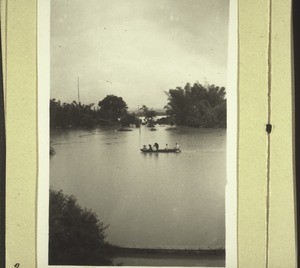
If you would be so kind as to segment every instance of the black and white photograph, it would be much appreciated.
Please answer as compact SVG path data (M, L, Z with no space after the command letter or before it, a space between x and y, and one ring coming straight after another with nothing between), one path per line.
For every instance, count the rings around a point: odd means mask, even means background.
M228 70L229 16L230 0L50 0L49 64L48 129L49 140L48 161L49 166L45 213L47 221L47 265L92 266L156 266L191 267L226 267L228 233L226 221L227 205L226 189L229 179L227 175L227 136L229 95Z

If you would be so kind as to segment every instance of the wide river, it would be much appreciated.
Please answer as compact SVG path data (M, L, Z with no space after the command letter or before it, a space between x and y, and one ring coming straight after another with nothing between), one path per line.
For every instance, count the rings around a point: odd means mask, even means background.
M50 161L50 185L55 189L62 189L65 194L76 196L79 204L96 212L100 220L110 226L107 230L107 240L116 245L132 247L172 248L181 249L206 249L225 248L225 197L226 175L226 129L197 129L185 127L180 127L176 130L165 130L169 127L157 126L157 131L151 131L146 127L142 126L140 130L136 128L129 132L114 132L112 127L99 127L92 130L58 130L51 132L51 144L56 152ZM158 142L163 149L167 142L171 148L177 142L180 146L182 153L144 153L140 152L141 145Z

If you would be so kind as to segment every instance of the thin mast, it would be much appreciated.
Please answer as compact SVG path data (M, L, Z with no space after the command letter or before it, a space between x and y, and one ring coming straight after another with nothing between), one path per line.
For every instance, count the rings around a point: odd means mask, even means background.
M78 102L80 105L80 95L79 82L79 75L78 77Z
M140 115L140 109L138 104L138 113L139 127L139 134L141 134L141 128Z

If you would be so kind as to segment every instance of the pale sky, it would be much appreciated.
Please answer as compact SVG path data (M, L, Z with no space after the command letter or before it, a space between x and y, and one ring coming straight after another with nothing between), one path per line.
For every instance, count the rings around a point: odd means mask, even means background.
M77 99L77 77L80 76L80 96L82 104L97 103L107 95L112 94L123 97L130 109L134 109L144 104L153 108L163 108L167 103L167 95L163 92L178 86L183 86L188 82L193 83L197 81L226 87L229 0L51 0L51 97L62 101L70 102Z

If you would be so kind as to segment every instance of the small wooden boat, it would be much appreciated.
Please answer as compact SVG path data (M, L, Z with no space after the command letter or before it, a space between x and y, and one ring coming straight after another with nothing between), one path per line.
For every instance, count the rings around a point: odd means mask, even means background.
M174 148L175 149L163 149L155 150L143 149L139 149L143 152L146 153L177 153L182 152L178 149Z

